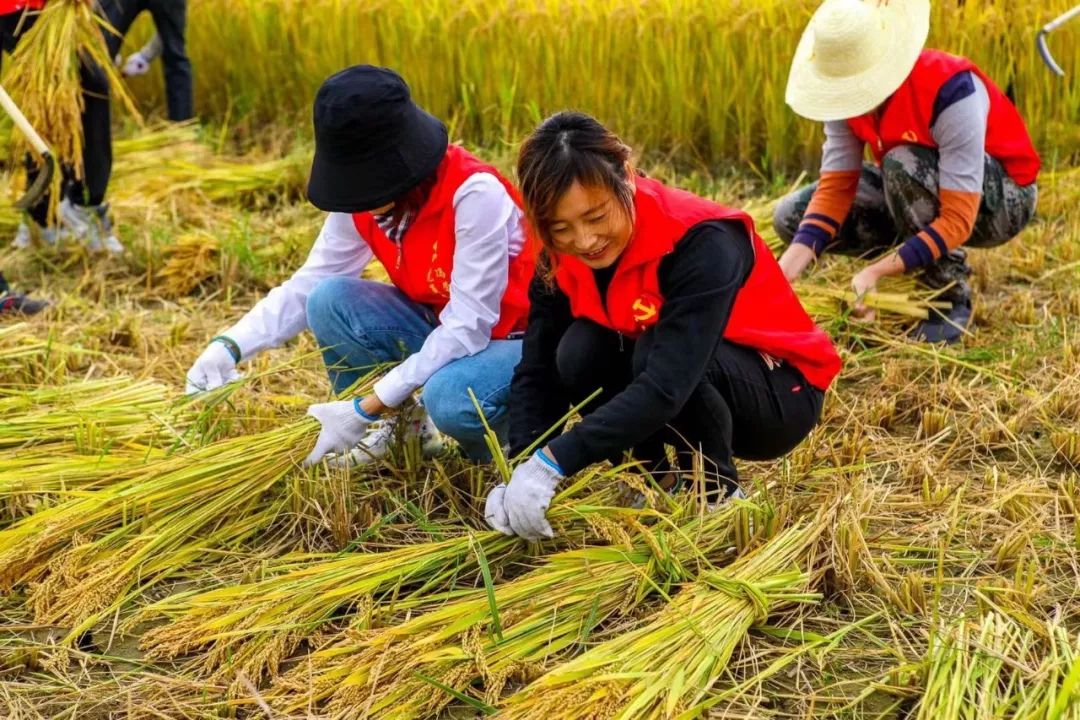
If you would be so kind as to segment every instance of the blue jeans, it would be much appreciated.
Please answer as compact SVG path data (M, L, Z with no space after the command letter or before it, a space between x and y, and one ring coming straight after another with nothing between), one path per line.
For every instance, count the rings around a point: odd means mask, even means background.
M399 361L418 351L437 324L437 317L431 309L413 301L392 285L349 277L334 277L322 280L308 297L306 310L308 323L320 345L334 391L339 395L379 364ZM474 355L454 360L434 373L423 387L422 402L437 428L457 441L469 458L479 462L489 461L491 457L484 439L485 431L467 390L472 389L488 423L497 434L500 444L505 444L509 422L508 409L510 382L521 355L521 340L493 340L485 349Z

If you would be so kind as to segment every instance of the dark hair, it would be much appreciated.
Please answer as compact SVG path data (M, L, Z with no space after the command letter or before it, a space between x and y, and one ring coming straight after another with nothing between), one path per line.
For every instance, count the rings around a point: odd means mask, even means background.
M634 194L633 187L627 174L627 163L631 157L631 148L594 118L582 112L564 111L545 119L523 143L519 151L517 172L528 221L545 248L543 260L549 279L555 268L555 256L549 229L555 206L575 181L584 186L601 187L610 190L625 213L632 218Z
M393 223L398 224L407 213L414 218L426 202L436 181L436 174L434 172L395 200L390 213Z

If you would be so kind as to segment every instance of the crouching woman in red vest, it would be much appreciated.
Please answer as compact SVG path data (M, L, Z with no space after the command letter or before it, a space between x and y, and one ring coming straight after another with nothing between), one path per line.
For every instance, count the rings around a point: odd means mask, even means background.
M582 412L582 421L552 440L516 469L508 485L496 486L487 499L485 517L494 529L532 539L552 534L544 514L560 480L598 461L617 460L628 450L653 473L666 472L664 445L702 453L709 501L715 504L739 490L734 457L771 460L799 445L818 421L824 394L842 364L829 338L806 314L748 215L634 174L628 147L590 116L568 112L549 117L525 142L519 154L518 171L528 219L544 246L544 258L530 288L531 310L521 359L512 384L510 443L515 454L532 444L574 405L602 387L602 394Z
M914 272L924 285L945 291L938 297L951 305L914 329L913 337L930 342L954 342L971 321L972 305L964 246L983 248L999 245L1016 236L1034 216L1040 160L1018 110L1001 90L968 59L923 47L929 28L930 0L892 0L888 3L857 0L826 0L812 18L792 62L786 101L799 115L824 122L825 140L819 181L784 198L778 205L774 217L777 233L791 244L779 261L789 279L794 279L824 251L877 259L856 273L851 283L857 296L873 290L882 276ZM863 164L863 153L868 145L876 162ZM859 304L854 314L870 319L873 314Z
M489 423L503 439L506 435L509 388L528 312L528 287L535 261L515 189L497 171L448 141L446 126L413 103L407 84L390 69L356 65L330 77L319 90L314 107L316 148L308 189L309 201L329 214L304 266L208 346L188 374L188 392L207 390L237 377L236 364L265 349L276 347L310 326L321 348L335 393L344 393L366 373L385 363L402 361L378 380L369 395L312 406L308 412L322 423L322 431L306 463L315 463L329 452L346 453L349 462L369 462L385 455L391 440L404 434L418 435L427 454L438 450L437 429L454 438L472 460L489 460L482 422L469 393L471 389ZM362 279L358 276L374 257L381 262L393 284ZM392 413L421 389L422 406L370 426L385 413Z

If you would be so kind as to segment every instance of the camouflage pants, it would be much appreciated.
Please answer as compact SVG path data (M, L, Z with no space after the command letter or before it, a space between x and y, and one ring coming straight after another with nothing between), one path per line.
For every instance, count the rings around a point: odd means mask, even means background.
M938 217L940 211L938 151L921 146L901 145L886 154L880 169L871 163L864 164L854 203L836 238L825 250L851 256L872 258L894 248ZM972 233L965 245L977 248L995 247L1015 237L1033 218L1037 197L1037 185L1018 186L995 158L986 155L981 204ZM964 249L955 249L918 273L920 281L935 289L956 283L954 290L946 294L947 299L960 302L971 297L965 278L970 274ZM774 226L782 241L790 243L798 229L817 184L799 189L780 200L774 214Z

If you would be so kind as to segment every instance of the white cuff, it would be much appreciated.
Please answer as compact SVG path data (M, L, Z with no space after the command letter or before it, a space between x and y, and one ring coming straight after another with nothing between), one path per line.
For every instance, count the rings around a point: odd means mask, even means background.
M405 401L418 387L402 380L399 366L390 371L373 385L373 391L382 403L388 407L395 408Z

